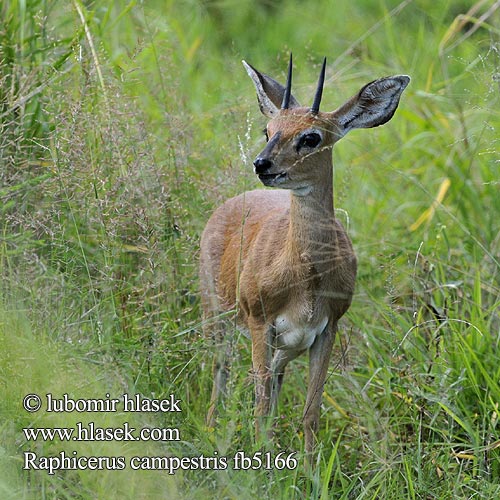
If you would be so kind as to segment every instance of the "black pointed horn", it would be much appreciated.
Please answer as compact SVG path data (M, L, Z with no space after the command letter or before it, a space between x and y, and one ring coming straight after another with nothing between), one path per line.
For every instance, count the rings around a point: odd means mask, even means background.
M323 63L318 82L316 92L313 103L311 107L311 113L318 114L322 97L324 83L325 79L326 63L326 58L325 56Z
M291 92L292 76L292 53L290 53L290 57L289 62L287 79L285 91L283 97L281 108L282 109L287 109L289 108Z

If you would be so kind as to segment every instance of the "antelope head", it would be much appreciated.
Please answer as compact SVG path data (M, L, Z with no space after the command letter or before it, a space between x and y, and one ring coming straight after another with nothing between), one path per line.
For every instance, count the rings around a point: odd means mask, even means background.
M287 82L285 87L272 78L258 71L247 62L243 61L246 71L254 83L261 112L270 119L266 128L267 144L254 160L254 171L264 185L292 190L296 195L305 195L327 175L331 175L331 152L333 145L349 131L356 128L369 128L381 125L391 119L398 105L401 94L411 80L408 76L400 75L382 78L369 83L344 104L334 111L328 112L319 111L325 78L326 58L324 59L315 94L311 107L302 107L291 92L292 78L292 59L290 55Z

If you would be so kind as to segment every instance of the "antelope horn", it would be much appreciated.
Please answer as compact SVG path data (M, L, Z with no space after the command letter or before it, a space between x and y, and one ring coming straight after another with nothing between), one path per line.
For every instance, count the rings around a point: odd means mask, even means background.
M285 91L283 97L281 108L282 109L288 109L289 107L291 93L292 75L292 53L290 53L290 57L289 62L287 79Z
M325 56L323 63L319 78L315 95L313 103L310 110L312 114L318 114L322 96L325 77L326 63L326 58Z

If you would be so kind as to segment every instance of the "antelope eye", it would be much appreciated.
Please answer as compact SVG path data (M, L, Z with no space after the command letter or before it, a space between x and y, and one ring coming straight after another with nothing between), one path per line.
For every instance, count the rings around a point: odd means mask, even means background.
M316 132L309 132L311 133L307 133L300 137L297 147L298 151L299 150L303 147L313 148L317 146L318 146L322 139L321 135Z
M269 136L267 130L267 128L264 128L263 130L264 136L265 134L266 142L270 141L269 140Z

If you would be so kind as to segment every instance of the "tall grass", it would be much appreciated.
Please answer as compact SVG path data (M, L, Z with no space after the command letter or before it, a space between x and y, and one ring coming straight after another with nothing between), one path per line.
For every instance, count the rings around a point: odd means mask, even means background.
M41 0L32 2L7 1L0 8L0 268L2 283L0 290L0 373L1 493L5 498L387 498L492 499L500 494L498 403L500 396L498 353L500 338L500 203L498 178L499 58L498 2L416 1L304 2L130 2ZM352 133L334 151L336 206L352 237L360 264L355 301L344 322L325 390L317 468L310 474L302 466L301 414L306 386L305 358L297 360L288 374L280 403L275 451L298 452L297 470L185 471L169 479L165 472L66 472L22 471L21 454L31 446L21 438L23 426L74 426L74 416L29 415L20 408L24 392L70 393L75 397L97 397L104 392L161 398L173 393L183 401L183 413L175 423L181 429L183 443L136 443L129 450L111 442L109 450L93 444L78 449L80 453L196 456L233 455L238 449L254 454L249 344L242 338L237 340L230 398L217 429L205 429L204 418L209 399L211 347L201 335L196 269L199 235L211 209L229 196L257 186L249 164L262 143L262 124L252 87L239 63L242 58L282 80L290 49L297 60L295 90L300 101L308 103L322 56L330 58L324 105L332 110L368 81L384 74L409 73L413 80L393 121L381 129ZM60 441L36 444L45 455L68 449ZM153 415L145 422L157 427L173 425L165 415ZM99 415L105 426L120 426L123 415ZM138 413L132 422L142 426L146 418Z

